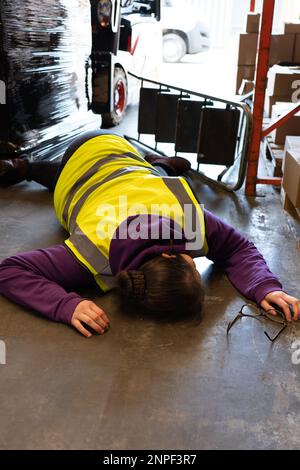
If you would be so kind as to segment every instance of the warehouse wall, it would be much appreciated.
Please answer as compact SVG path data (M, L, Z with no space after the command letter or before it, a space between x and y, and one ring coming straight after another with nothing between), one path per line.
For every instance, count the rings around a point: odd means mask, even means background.
M183 6L183 5L192 7L199 12L199 17L205 21L209 28L213 47L222 47L235 33L239 33L244 30L247 12L249 12L250 0L173 0L174 5ZM298 21L300 12L300 0L276 0L274 24L273 33L280 33L282 30L282 21ZM257 11L262 11L262 0L257 0Z

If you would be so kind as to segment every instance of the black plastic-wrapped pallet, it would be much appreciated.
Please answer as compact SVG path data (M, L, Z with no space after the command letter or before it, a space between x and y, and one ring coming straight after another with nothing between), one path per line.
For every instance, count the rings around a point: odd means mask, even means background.
M1 0L0 5L0 93L2 89L0 100L0 157L12 153L30 153L35 158L51 158L75 136L88 129L99 127L100 118L88 111L88 102L86 94L86 64L91 52L91 33L90 4L88 0Z

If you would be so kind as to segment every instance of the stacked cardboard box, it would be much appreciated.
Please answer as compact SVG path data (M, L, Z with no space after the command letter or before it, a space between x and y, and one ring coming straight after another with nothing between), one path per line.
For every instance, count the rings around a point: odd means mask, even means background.
M299 149L300 151L300 136L290 136L290 135L286 137L284 150L286 154L286 152L291 149Z
M296 23L285 23L284 26L284 34L300 34L300 22Z
M246 33L250 33L248 34L255 33L259 33L260 18L260 14L258 13L254 13L250 12L247 16L246 27Z
M282 194L283 198L284 208L287 208L287 203L291 203L296 210L300 208L300 149L290 149L286 152L282 186L283 190Z
M255 67L256 61L257 50L258 42L258 34L254 33L248 34L240 34L239 46L238 65L241 66L248 66Z
M265 110L268 116L276 117L291 107L291 102L295 102L300 100L300 67L296 67L300 64L300 23L285 23L284 31L284 35L272 36L272 40L270 64L275 64L281 61L289 62L295 66L286 67L274 66L270 69L268 77L268 83L266 95ZM284 209L295 215L300 215L300 113L298 113L271 134L275 143L281 145L285 145L283 162L282 166L283 176L281 195ZM276 42L278 46L276 51Z
M296 36L294 49L293 60L294 63L300 63L300 34L297 34Z
M300 136L292 136L288 135L285 141L283 165L282 164L283 178L281 193L281 197L283 208L291 214L300 217Z
M271 134L273 142L277 145L285 145L285 141L287 136L300 136L300 113L298 113L292 117L278 128L274 130ZM289 109L291 108L291 103L276 103L272 108L272 118L277 118Z
M270 66L277 64L280 62L287 62L291 63L294 62L293 55L294 51L295 35L293 34L275 34L277 35L272 35L271 40L270 57L269 62Z
M294 35L295 37L294 45L293 50L293 57L292 62L296 63L300 63L300 24L299 22L297 23L285 23L284 32L287 35Z
M247 17L246 33L240 34L236 90L237 94L241 88L242 80L254 80L258 41L258 36L260 20L260 14L249 14ZM273 34L271 39L270 58L270 67L281 62L294 63L300 62L300 23L285 23L284 34ZM271 109L272 103L266 106Z
M284 172L285 162L287 151L292 150L296 150L300 151L300 136L287 136L285 140L284 153L284 155L282 165L282 172Z
M252 82L254 81L255 71L255 66L238 65L237 75L236 80L236 94L239 94L239 92L241 88L243 80L251 81Z
M258 36L260 20L260 14L249 13L247 17L246 33L240 34L239 42L238 61L238 65L236 85L236 93L238 94L242 84L243 80L254 81L256 58L257 54L258 42Z
M245 95L251 92L253 92L254 88L254 81L252 80L243 79L239 91L238 89L238 94L243 95Z
M272 110L273 105L277 102L290 102L297 101L300 97L300 67L285 67L277 65L271 67L268 74L268 83L266 92L265 103L265 112L268 118L271 116Z
M275 104L280 102L281 103L290 103L290 97L272 96L271 97L268 93L268 91L266 91L265 102L265 113L267 117L271 117L272 113L272 109Z

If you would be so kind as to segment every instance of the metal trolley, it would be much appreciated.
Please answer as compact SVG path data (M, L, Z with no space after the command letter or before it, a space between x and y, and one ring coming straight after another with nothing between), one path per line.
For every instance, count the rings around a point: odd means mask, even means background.
M252 128L252 114L248 105L242 101L230 101L148 79L129 73L140 83L140 97L138 115L138 138L124 136L135 146L145 151L164 155L160 148L162 143L174 144L174 154L182 153L195 154L197 158L197 170L190 170L205 180L229 191L235 191L241 188L244 182L247 168L248 154ZM215 178L205 175L201 167L203 165L218 165L224 167ZM231 169L235 169L236 177L236 182L230 183L223 180L225 176ZM153 147L142 141L142 135L153 135Z

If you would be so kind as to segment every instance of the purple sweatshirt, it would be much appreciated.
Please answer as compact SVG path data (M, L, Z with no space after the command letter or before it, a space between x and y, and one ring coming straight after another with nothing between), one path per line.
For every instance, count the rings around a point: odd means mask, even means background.
M0 264L0 293L9 299L25 307L32 309L53 320L70 324L73 313L76 307L83 299L75 290L79 287L95 285L93 276L75 258L65 245L58 245L45 249L39 249L29 252L16 255L6 259ZM205 210L206 237L209 249L207 257L224 269L230 280L235 287L242 295L259 304L267 294L273 291L282 290L282 286L279 281L270 271L263 257L252 243L232 227L222 221L211 213ZM116 273L129 266L124 265L124 240L119 243L114 242L114 259L119 261L117 266L115 261L112 272ZM131 262L130 268L135 269ZM136 243L133 249L136 251ZM162 247L162 253L166 247Z

